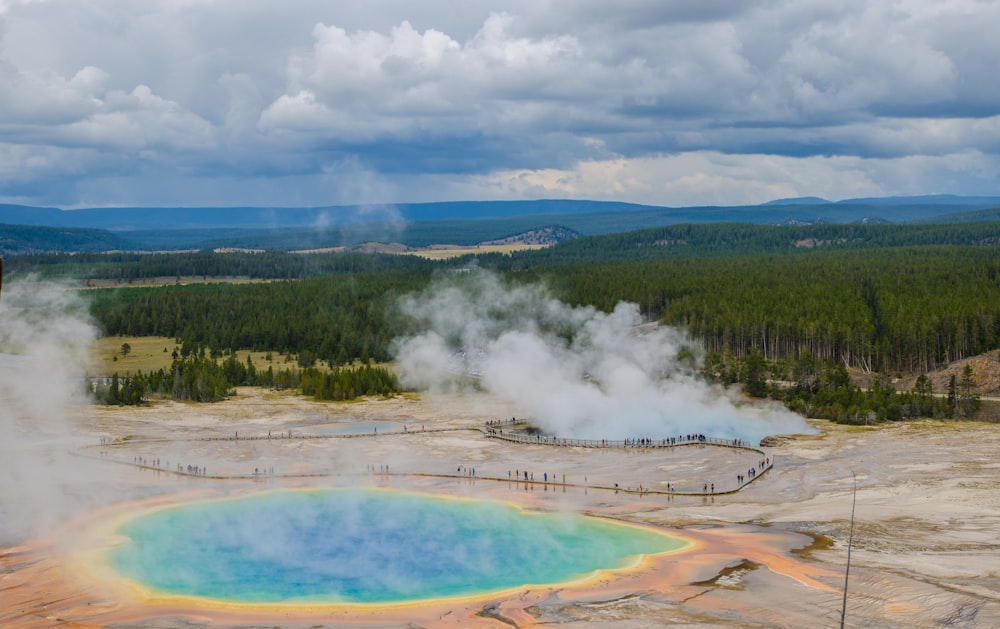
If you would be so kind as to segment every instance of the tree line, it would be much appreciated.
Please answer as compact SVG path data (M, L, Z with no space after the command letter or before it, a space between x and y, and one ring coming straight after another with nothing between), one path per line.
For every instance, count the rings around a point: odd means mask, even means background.
M52 253L12 257L8 263L8 272L14 274L36 273L48 277L68 276L80 279L104 279L128 283L163 277L188 277L211 278L244 277L252 279L299 279L337 273L372 273L402 270L428 270L436 266L434 262L415 256L342 252L296 253L281 251L249 251L227 252L200 251L172 253Z
M824 224L785 226L736 223L692 224L670 225L656 228L586 237L567 241L546 249L517 252L510 256L498 254L476 256L481 263L502 270L524 270L552 264L601 264L671 259L675 260L708 257L739 257L821 250L865 250L946 245L968 247L991 247L1000 244L1000 222L904 225L878 224Z
M1000 259L994 247L929 246L858 250L811 250L769 255L627 262L542 265L516 275L537 279L546 278L565 300L609 310L621 299L637 303L649 319L684 328L703 342L708 351L729 351L740 357L754 350L771 359L808 353L818 358L843 361L851 367L871 371L927 372L934 367L1000 347Z
M519 281L548 281L558 297L575 304L589 304L608 311L621 299L637 303L648 318L684 328L702 341L709 352L727 350L740 357L754 349L769 359L809 354L822 360L833 359L867 371L926 372L940 365L1000 347L1000 258L993 247L928 246L856 250L808 250L781 254L607 263L543 264L507 275ZM267 350L298 354L305 351L330 364L391 360L391 340L405 331L406 322L393 314L396 297L425 287L434 274L420 270L325 275L298 281L243 285L197 285L95 291L91 310L106 335L165 336L213 348Z
M198 344L209 348L267 350L296 354L309 352L319 360L338 365L359 361L384 362L391 359L390 343L399 330L389 320L397 295L424 287L431 277L431 273L387 271L382 273L335 274L302 280L242 285L201 285L105 290L94 291L91 312L106 335L175 337L181 343Z
M975 394L976 378L970 365L965 366L960 376L952 375L945 391L935 391L927 374L919 374L910 390L897 390L888 374L876 374L866 389L855 384L842 361L820 360L808 353L803 353L796 359L767 360L758 352L752 351L740 358L727 352L710 352L702 370L707 379L726 385L741 383L747 394L753 397L779 400L792 410L809 417L828 419L840 423L861 425L881 421L895 421L920 417L943 419L972 418L982 405L979 396Z
M943 245L968 246L995 246L1000 244L1000 222L903 225L826 224L783 226L736 223L686 224L572 239L546 249L516 252L512 255L474 253L457 260L431 261L415 256L358 253L349 251L298 253L276 250L215 252L210 250L167 253L116 252L106 253L45 253L9 257L8 272L12 274L35 273L48 276L70 276L82 279L111 279L126 283L161 277L248 277L254 279L300 279L326 274L451 268L466 264L470 260L505 271L518 271L552 264L607 263L714 256L743 256L794 252L809 249L867 249ZM427 244L458 241L439 227L427 227ZM461 244L476 244L467 239L475 221L460 222ZM506 236L516 235L521 226L515 220Z
M394 308L398 296L423 289L436 273L456 272L471 264L491 268L517 282L547 281L560 299L609 311L621 299L636 302L648 318L684 328L701 341L710 355L731 356L735 362L758 357L771 366L808 359L835 369L838 365L878 373L924 373L941 365L1000 347L1000 256L996 255L1000 224L938 226L834 225L799 227L740 225L687 225L573 240L545 250L517 252L509 256L483 254L445 262L413 262L410 256L362 256L374 265L366 268L349 254L332 254L329 273L310 266L303 279L246 285L201 285L92 291L92 313L106 335L161 335L175 338L181 346L211 348L217 359L223 350L248 349L296 354L304 369L321 360L334 367L392 360L391 340L411 330ZM906 398L909 411L892 405L914 392L887 393L886 380L863 392L822 385L841 382L841 374L832 372L780 398L792 407L851 418L908 416L915 408L940 417L971 407L943 402ZM351 388L331 377L307 375L307 389L335 397ZM180 370L180 391L216 391L206 371L187 386ZM299 387L305 372L272 374L274 387ZM234 254L224 265L239 264L240 257L277 261L285 254ZM955 383L955 399L961 399L961 382ZM224 382L240 382L235 375Z

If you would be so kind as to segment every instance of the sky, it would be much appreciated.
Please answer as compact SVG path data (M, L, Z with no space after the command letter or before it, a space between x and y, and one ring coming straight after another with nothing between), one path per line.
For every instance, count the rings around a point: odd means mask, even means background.
M103 206L307 206L464 200L562 198L613 200L671 206L748 204L803 195L837 199L865 196L948 194L1000 195L1000 81L996 80L1000 2L969 0L745 0L517 0L504 2L413 0L0 0L0 202L73 208Z

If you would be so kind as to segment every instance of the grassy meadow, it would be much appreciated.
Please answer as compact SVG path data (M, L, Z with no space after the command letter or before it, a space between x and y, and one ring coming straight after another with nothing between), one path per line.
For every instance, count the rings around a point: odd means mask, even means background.
M92 354L94 362L93 369L97 375L110 375L116 372L120 374L142 372L147 373L171 367L173 348L181 349L172 337L135 337L109 336L100 338L95 342ZM244 362L249 354L255 366L259 369L266 369L270 364L276 369L296 366L296 357L273 352L271 363L266 360L268 351L236 351L237 360ZM131 350L124 357L121 350L126 342ZM322 369L322 365L316 364Z

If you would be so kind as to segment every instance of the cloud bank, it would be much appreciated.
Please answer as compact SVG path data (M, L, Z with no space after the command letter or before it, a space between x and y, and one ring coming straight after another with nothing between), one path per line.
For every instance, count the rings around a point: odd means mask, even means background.
M386 0L358 3L305 0L288 6L262 1L5 0L0 12L0 201L60 205L301 205L570 196L671 205L753 203L780 196L817 195L835 199L859 195L947 193L1000 194L1000 84L994 79L1000 4L976 1L883 3L806 0L600 3L592 0L512 1L454 8L453 3ZM376 199L351 187L360 169L378 186Z
M636 304L621 302L609 314L590 307L571 306L554 299L543 285L512 285L486 271L477 271L437 282L424 292L404 298L400 306L416 327L413 333L396 341L397 361L405 384L423 389L442 390L461 388L471 374L487 392L516 403L535 425L553 436L591 439L662 438L692 433L757 441L764 435L811 432L803 418L773 404L751 404L736 394L705 383L697 374L698 345L679 330L663 326L644 325Z

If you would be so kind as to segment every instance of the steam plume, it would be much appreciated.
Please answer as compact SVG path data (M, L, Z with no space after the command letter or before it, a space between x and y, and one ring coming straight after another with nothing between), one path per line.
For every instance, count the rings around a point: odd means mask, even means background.
M3 298L0 302L0 445L0 543L15 541L58 521L75 494L65 484L80 476L71 472L64 458L72 424L72 414L82 408L83 386L89 347L95 337L95 329L90 323L81 299L76 293L53 284L34 281L5 282Z
M644 325L636 304L620 302L610 314L591 307L574 307L556 300L543 285L510 285L491 273L477 271L434 284L423 293L405 298L400 306L421 331L396 341L396 351L403 381L410 386L430 390L456 388L472 374L488 392L516 402L539 428L557 436L594 439L659 438L694 433L756 441L767 434L812 432L802 418L774 404L749 404L734 393L708 384L697 375L700 347L677 328Z

